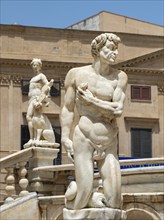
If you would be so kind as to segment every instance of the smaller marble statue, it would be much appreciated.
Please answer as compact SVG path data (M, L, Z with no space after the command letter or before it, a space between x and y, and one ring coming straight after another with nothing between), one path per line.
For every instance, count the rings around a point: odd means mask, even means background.
M50 104L47 100L48 96L49 98L49 93L54 81L52 78L49 83L46 77L41 71L42 63L40 59L34 58L31 63L31 65L35 74L35 76L30 80L29 91L29 103L26 118L27 119L30 136L30 140L25 144L24 143L24 148L27 148L33 146L55 147L59 147L59 144L55 143L55 136L50 122L46 115L43 112L43 106L47 106Z

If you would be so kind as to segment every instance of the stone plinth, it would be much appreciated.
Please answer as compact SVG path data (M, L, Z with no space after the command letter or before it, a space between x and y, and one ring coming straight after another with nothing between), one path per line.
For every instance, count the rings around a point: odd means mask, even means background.
M101 220L125 220L126 218L126 212L122 210L109 208L89 208L78 210L69 210L65 208L63 210L63 219L66 220Z
M29 168L28 177L30 184L30 189L31 191L44 192L51 191L52 189L51 185L53 185L53 172L41 171L34 170L34 168L42 167L47 166L53 165L53 160L57 157L57 153L60 151L58 149L46 148L37 147L35 148L34 149L33 156L29 161Z

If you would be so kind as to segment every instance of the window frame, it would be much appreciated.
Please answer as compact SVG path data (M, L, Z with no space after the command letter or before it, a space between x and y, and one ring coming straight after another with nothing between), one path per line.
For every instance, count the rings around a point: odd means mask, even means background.
M143 85L131 85L131 100L134 101L142 101L151 102L151 86ZM139 89L139 97L135 97L134 93L134 89ZM148 94L147 98L144 97L144 93L143 91L144 89L148 89Z
M22 80L21 81L21 87L22 95L28 96L29 90L29 88L30 80L24 79ZM27 86L28 86L27 91L25 91L24 87Z
M131 127L130 131L131 133L131 157L136 158L152 158L152 135L153 131L152 128ZM150 156L148 157L144 157L144 148L142 148L146 145L144 145L144 141L143 136L144 138L144 133L142 133L146 131L149 132L150 136L150 140L149 138L150 144L150 149L149 149L150 151L149 152ZM134 155L135 151L134 146L134 138L133 140L134 131L138 131L139 139L138 138L139 146L139 151L140 155L138 157Z

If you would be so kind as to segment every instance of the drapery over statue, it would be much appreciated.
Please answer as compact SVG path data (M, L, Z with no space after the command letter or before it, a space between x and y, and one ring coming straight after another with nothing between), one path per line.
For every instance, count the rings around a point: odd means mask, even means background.
M27 113L26 118L27 119L30 136L30 140L25 144L24 143L24 148L27 148L32 146L51 147L57 147L60 145L57 143L55 143L55 136L50 122L48 118L43 112L43 106L47 106L48 108L49 103L47 100L48 96L49 98L49 93L54 81L52 78L49 82L46 77L41 71L42 63L40 59L36 58L34 58L31 63L35 76L30 80L29 91L28 95L29 97L29 101Z
M120 38L114 34L110 33L103 33L95 38L91 44L91 52L94 59L93 64L87 66L74 68L69 71L65 80L65 90L66 90L63 108L61 114L62 136L62 143L66 150L69 158L74 161L75 169L75 177L76 181L71 182L66 192L65 197L66 208L71 210L77 210L91 207L96 208L100 208L107 207L115 209L121 209L121 205L122 201L121 196L121 175L117 152L117 135L118 131L116 123L116 118L121 116L123 110L123 106L125 98L125 92L127 85L127 76L125 72L113 68L112 66L115 62L118 52L118 45L120 42ZM103 189L96 191L98 192L93 191L94 167L94 162L95 160L102 180ZM73 138L70 136L75 114L75 106L79 115L79 120L73 132Z

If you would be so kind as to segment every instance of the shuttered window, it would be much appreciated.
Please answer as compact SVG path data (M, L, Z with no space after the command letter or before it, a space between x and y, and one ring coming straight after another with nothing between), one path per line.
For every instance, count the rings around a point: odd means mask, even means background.
M145 129L135 128L131 128L131 147L132 157L137 158L151 158L152 156L152 129Z
M131 99L134 100L151 100L151 87L149 86L136 86L132 85L131 88Z

